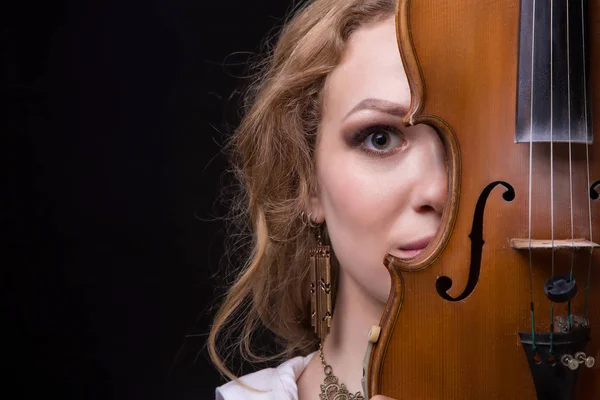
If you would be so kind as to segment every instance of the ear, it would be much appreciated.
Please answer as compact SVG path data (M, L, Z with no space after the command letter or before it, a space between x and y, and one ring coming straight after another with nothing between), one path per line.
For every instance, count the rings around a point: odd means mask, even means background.
M318 195L310 195L307 206L308 211L307 213L310 217L313 222L317 224L322 224L325 220L324 208L323 207L322 202Z

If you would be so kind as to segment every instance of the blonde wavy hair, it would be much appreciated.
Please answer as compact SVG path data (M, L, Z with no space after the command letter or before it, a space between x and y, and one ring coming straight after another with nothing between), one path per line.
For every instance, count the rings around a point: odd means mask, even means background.
M243 119L226 145L230 152L232 169L241 190L230 206L230 221L235 240L231 252L244 247L244 240L250 244L246 256L214 319L207 343L211 360L222 374L235 380L236 376L227 365L235 353L251 364L285 360L297 355L306 355L317 349L318 343L310 324L310 298L308 276L308 249L314 242L309 220L301 217L311 193L315 193L314 154L322 106L321 102L325 80L340 62L349 36L360 26L393 16L396 0L313 0L297 9L281 30L276 44L259 66L260 70L246 92ZM258 354L253 347L257 334L266 330L275 336L279 349L275 354ZM250 233L245 239L238 236L248 224Z

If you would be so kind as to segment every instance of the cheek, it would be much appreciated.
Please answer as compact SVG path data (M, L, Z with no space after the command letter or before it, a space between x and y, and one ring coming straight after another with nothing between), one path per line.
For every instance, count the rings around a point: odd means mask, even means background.
M321 196L327 227L333 248L342 268L342 273L347 273L353 279L358 282L374 297L385 303L389 292L390 282L389 273L383 265L383 259L389 250L390 242L390 230L399 217L398 194L392 193L389 173L379 174L363 165L359 166L349 164L342 166L338 164L336 169L332 165L324 166L325 173L320 175Z
M401 207L402 195L398 185L398 176L397 172L364 163L354 162L350 160L341 160L337 162L332 162L324 165L320 174L321 198L328 225L342 226L349 229L359 229L356 233L386 235L393 224Z

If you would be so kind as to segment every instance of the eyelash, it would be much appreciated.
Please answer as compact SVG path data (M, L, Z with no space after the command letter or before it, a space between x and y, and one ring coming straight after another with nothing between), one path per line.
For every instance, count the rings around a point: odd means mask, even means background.
M387 151L377 151L365 148L364 143L367 138L376 133L384 131L390 133L390 134L399 136L402 141L405 141L403 133L396 127L392 125L382 124L380 125L372 125L358 131L352 136L351 143L353 147L359 147L361 151L369 155L382 158L393 154L397 152L401 146L395 148Z

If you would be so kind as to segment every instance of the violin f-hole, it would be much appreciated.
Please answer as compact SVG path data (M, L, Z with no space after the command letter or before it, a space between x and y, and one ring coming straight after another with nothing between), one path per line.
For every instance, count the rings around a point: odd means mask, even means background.
M482 252L485 241L483 238L483 223L485 207L489 196L496 186L501 185L506 189L503 194L503 199L509 202L514 200L515 196L514 188L509 183L502 181L496 181L487 185L480 195L476 204L473 218L472 227L469 237L471 241L471 256L468 281L463 292L455 298L448 294L448 290L452 287L452 279L443 275L436 280L436 289L440 297L448 301L455 302L466 299L474 290L477 285L479 279L481 267Z
M596 189L600 184L600 180L598 181L596 181L591 185L589 190L590 194L590 198L593 200L597 200L600 196Z

